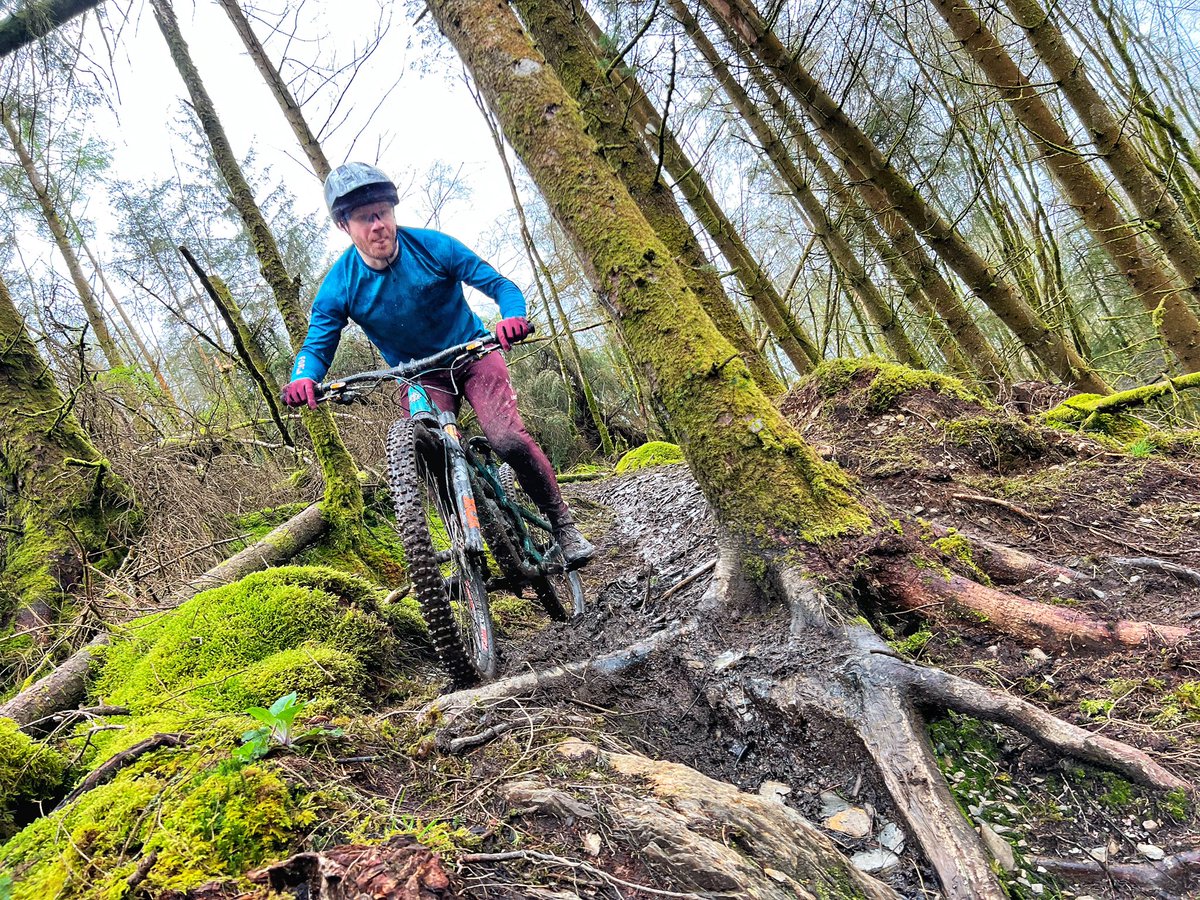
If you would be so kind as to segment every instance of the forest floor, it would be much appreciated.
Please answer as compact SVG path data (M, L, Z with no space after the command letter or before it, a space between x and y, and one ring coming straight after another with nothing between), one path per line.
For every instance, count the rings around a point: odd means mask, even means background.
M974 537L1024 550L1077 571L1079 577L1036 580L1005 588L1024 597L1072 607L1106 620L1126 618L1194 628L1200 616L1200 582L1147 564L1113 560L1151 559L1200 570L1200 461L1194 453L1131 455L1081 435L1038 427L1016 409L986 418L978 405L931 390L916 390L883 407L853 389L828 397L815 388L786 398L783 409L811 443L858 477L863 489L892 509ZM1052 896L1059 888L1037 871L1037 857L1139 863L1200 847L1196 818L1181 803L1156 800L1116 776L1052 756L1012 730L955 716L938 721L930 732L959 805L972 820L1016 847L1009 885L1017 896ZM1013 641L970 617L939 627L908 613L880 611L874 622L900 653L1029 700L1061 718L1142 748L1193 784L1200 778L1200 664L1180 648L1052 653ZM584 574L592 611L567 625L547 625L503 645L505 675L620 648L666 624L698 601L712 576L706 573L678 591L674 587L716 557L716 524L687 467L679 463L569 487L570 500L601 550ZM863 767L857 740L810 722L801 734L784 728L753 743L727 728L687 677L650 663L607 717L607 727L652 757L679 761L750 792L787 790L785 801L815 823L829 822L846 805L865 810L873 823L867 835L828 831L844 849L873 865L887 858L888 868L875 874L907 896L923 896L928 874L911 846L891 860L879 840L896 847L885 826L897 818L873 773ZM1129 887L1100 883L1061 896L1141 896Z

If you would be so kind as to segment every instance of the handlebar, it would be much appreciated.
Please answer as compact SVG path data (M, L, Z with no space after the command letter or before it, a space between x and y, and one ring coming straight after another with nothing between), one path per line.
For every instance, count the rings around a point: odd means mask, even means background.
M339 379L318 384L315 389L318 401L327 399L337 401L346 389L358 384L377 383L386 380L412 380L427 372L450 365L462 357L470 355L477 358L499 349L499 343L490 339L477 339L462 344L456 345L425 358L411 361L388 369L352 374Z

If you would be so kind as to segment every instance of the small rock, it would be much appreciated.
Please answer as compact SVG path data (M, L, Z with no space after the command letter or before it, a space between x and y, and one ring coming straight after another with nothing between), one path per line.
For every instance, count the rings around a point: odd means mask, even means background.
M1107 846L1100 846L1098 847L1091 848L1086 851L1088 855L1098 862L1105 863L1108 861L1108 850Z
M1120 846L1114 838L1110 837L1106 846L1109 858L1115 857L1120 852Z
M701 660L688 660L686 664L690 669L697 670L701 670L707 667L705 665Z
M1039 647L1035 647L1030 650L1026 654L1030 661L1037 665L1041 665L1049 662L1051 657L1043 650Z
M850 807L850 805L844 798L833 792L827 791L821 793L819 798L822 806L821 812L823 817L829 817Z
M903 852L905 845L905 836L901 828L895 823L888 822L884 825L879 834L878 839L879 843L886 849L898 854Z
M1055 584L1064 585L1068 585L1073 583L1072 579L1064 574L1059 574L1055 580Z
M999 648L998 645L991 645L986 648L984 652L991 656L998 656L999 652Z
M1148 832L1154 832L1160 827L1159 823L1151 819L1149 819L1142 822L1142 828Z
M900 861L900 857L886 849L875 849L873 850L856 853L851 857L851 861L859 870L869 874L888 870L896 867Z
M978 829L982 840L988 851L1006 872L1012 872L1016 867L1015 855L1012 846L996 833L988 823L981 822Z
M824 824L826 828L846 835L853 838L863 838L871 833L871 820L866 810L855 807L850 807L839 812L828 818Z
M713 660L713 668L714 672L719 673L731 667L746 657L746 651L741 649L731 649L722 653Z
M1133 575L1127 580L1131 584L1135 584L1141 581L1141 576Z
M601 849L601 836L596 833L588 833L584 838L583 842L585 851L592 857L597 857Z
M759 787L758 792L761 797L778 802L783 803L785 796L791 793L792 789L789 785L776 781L766 780Z
M576 760L584 760L593 758L599 753L598 748L594 745L575 737L568 737L558 744L556 749L559 754L569 759Z
M1041 895L1045 890L1045 885L1041 883L1032 883L1030 887L1031 892L1036 895Z
M1165 852L1163 848L1152 844L1139 843L1136 850L1143 856L1149 860L1154 861L1159 861L1165 858Z

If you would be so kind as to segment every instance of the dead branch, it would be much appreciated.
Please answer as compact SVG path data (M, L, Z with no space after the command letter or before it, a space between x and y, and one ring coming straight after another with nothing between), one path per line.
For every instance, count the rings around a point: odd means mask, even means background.
M76 706L85 697L87 677L95 649L107 644L111 638L106 632L98 635L51 672L20 692L0 706L0 715L12 719L24 728L30 727L33 722L44 720L58 711Z
M1193 850L1166 857L1157 863L1104 863L1088 860L1071 860L1051 858L1036 858L1031 863L1045 868L1050 873L1064 880L1079 883L1097 883L1115 881L1151 890L1164 898L1177 898L1185 896L1191 882L1200 872L1200 850Z
M183 745L189 737L184 734L158 733L121 752L117 753L91 772L55 807L55 811L63 808L85 793L111 780L123 768L147 753L164 746L177 747Z

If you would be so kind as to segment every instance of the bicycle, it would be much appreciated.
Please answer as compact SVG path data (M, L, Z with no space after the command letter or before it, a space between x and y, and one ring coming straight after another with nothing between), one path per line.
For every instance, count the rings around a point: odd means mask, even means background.
M318 399L341 403L360 401L387 381L399 381L408 391L410 414L391 425L386 442L387 469L400 541L406 556L412 590L420 606L440 662L459 687L495 677L498 662L487 592L502 589L519 596L530 587L550 618L563 621L584 611L585 601L578 573L565 567L550 525L526 499L522 502L511 468L499 462L485 437L474 436L463 442L455 413L438 409L417 379L423 375L498 350L496 342L475 340L390 369L359 373L318 385ZM492 576L487 549L499 572Z

